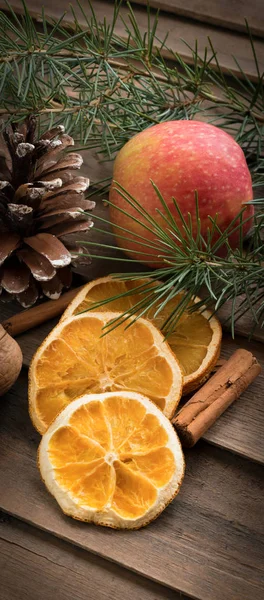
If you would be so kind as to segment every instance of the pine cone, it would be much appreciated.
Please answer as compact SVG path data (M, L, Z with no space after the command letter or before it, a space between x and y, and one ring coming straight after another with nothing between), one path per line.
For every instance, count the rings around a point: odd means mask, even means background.
M36 140L36 119L31 117L20 126L10 125L3 131L0 152L0 289L3 298L14 297L25 307L32 305L43 294L54 299L59 297L63 287L69 287L71 283L71 263L84 262L82 254L86 251L81 246L77 247L70 234L87 231L92 225L92 220L83 212L94 208L94 203L83 196L90 183L87 178L74 175L71 170L81 168L83 158L77 153L64 153L67 148L74 145L73 139L64 133L63 126L54 127Z

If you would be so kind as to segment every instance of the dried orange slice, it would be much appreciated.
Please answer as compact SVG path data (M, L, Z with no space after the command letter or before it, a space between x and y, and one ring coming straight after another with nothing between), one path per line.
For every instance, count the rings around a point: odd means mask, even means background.
M29 410L34 426L42 434L61 410L73 400L86 393L100 393L110 391L132 390L146 395L158 405L167 417L172 418L181 396L183 375L179 364L160 331L147 319L140 319L126 330L123 324L102 338L102 328L121 313L103 312L99 313L87 313L61 321L44 341L36 353L31 364L29 374Z
M200 386L209 376L217 361L220 353L222 329L218 319L207 310L203 311L199 310L191 313L187 311L183 313L168 341L180 364L184 375L183 386L183 393L186 394ZM151 280L147 279L134 281L122 281L108 276L90 282L79 292L63 314L62 319L75 315L87 309L91 309L94 304L111 297L118 296L132 290L141 285L149 286ZM103 304L95 309L97 311L114 310L122 312L129 310L148 293L143 292L117 298L109 303ZM152 308L145 316L160 328L182 297L180 294L169 301L155 318L154 315L156 308ZM197 296L190 304L190 306L201 301ZM153 286L158 285L152 282Z
M55 497L63 512L74 518L116 528L134 529L146 525L160 514L177 493L184 475L184 460L179 440L170 422L150 400L140 394L132 392L111 393L87 395L75 400L61 412L43 436L39 449L39 466L42 478L51 494Z

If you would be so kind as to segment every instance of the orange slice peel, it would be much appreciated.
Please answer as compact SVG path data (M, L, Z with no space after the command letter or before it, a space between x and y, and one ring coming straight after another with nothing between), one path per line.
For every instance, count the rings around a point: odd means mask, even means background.
M37 430L43 434L56 416L71 402L82 395L107 392L119 392L132 390L146 396L156 403L168 418L172 417L181 397L183 376L179 364L161 332L147 319L139 319L126 330L123 324L103 337L104 327L121 313L104 312L88 313L70 317L60 321L38 349L31 363L29 374L29 410L32 421Z
M64 513L77 519L115 528L137 529L147 524L158 516L178 492L184 475L184 460L177 434L169 421L155 404L141 394L123 391L119 393L113 392L85 395L69 404L56 418L44 435L39 447L38 460L41 476L49 491L54 496Z
M168 338L168 342L179 362L183 372L183 395L196 389L206 381L213 369L219 357L221 347L222 329L218 319L209 311L202 308L193 312L185 311L179 320L173 332ZM135 304L144 298L144 292L140 293L134 288L145 285L149 289L150 284L155 287L158 283L148 279L124 281L110 276L106 276L92 281L84 286L69 305L62 316L63 319L76 315L88 309L103 312L108 310L123 312L133 308ZM153 322L156 327L161 328L164 322L179 302L183 295L179 294L167 303L157 316L153 316L158 306L155 306L144 316ZM95 305L109 298L113 297L130 292L130 295L124 295L108 303L102 304L93 309ZM190 303L190 307L201 301L199 297L195 297Z

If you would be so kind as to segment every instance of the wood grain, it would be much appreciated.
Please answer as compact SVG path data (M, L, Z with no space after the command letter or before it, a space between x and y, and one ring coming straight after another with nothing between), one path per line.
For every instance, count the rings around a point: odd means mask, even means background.
M262 434L264 427L264 405L263 400L264 378L264 358L263 347L261 343L254 341L249 342L238 335L234 341L229 334L224 334L221 352L221 357L227 358L237 349L243 347L254 354L262 366L262 372L258 377L242 395L218 420L203 436L207 441L214 444L256 461L264 463L264 438ZM16 338L21 347L23 354L23 364L28 367L33 356L38 347L58 321L58 319L53 319L30 331L21 335ZM12 306L9 304L1 306L1 317L8 318Z
M142 267L139 263L122 261L126 256L117 248L110 249L101 247L95 247L97 243L115 245L115 240L112 234L110 225L102 224L96 217L107 219L109 218L108 208L104 204L99 196L95 196L96 203L96 207L93 212L94 216L95 226L89 232L89 241L95 245L88 247L92 254L100 254L102 258L93 258L91 264L87 266L75 268L75 272L84 279L78 281L77 285L81 285L81 283L113 273L117 273L142 271ZM253 320L250 314L246 313L236 324L235 333L248 339L253 327ZM0 303L0 323L23 310L18 303L5 304ZM31 344L31 339L37 341L36 334L38 335L37 331L31 332L32 338L29 338L25 335L19 337L20 343L24 352L25 364L31 359L32 353L30 350ZM221 322L225 323L231 311L231 303L226 303L217 314ZM253 332L252 338L264 342L264 328L256 327ZM90 157L86 155L84 168L81 172L85 175L90 174ZM42 341L50 330L49 325L43 329ZM96 230L101 226L105 231L105 233L101 233ZM226 331L231 330L227 322L224 326ZM148 267L144 267L144 271L148 271Z
M220 0L189 0L185 3L180 0L133 0L133 4L147 5L148 4L152 7L163 11L167 11L175 15L181 16L212 24L233 30L244 31L246 30L245 18L247 20L251 29L252 33L264 37L264 21L263 0L255 0L251 2L247 0Z
M252 353L245 349L238 348L231 356L228 360L220 358L223 363L217 370L200 389L196 390L189 400L183 405L172 420L172 422L178 434L183 446L189 448L194 446L197 442L212 426L219 418L232 404L236 400L243 394L259 375L261 371L261 366Z
M234 451L243 456L259 462L264 463L264 405L263 401L264 379L264 358L263 345L254 341L248 342L239 337L234 340L225 334L222 347L221 356L228 359L234 351L241 347L243 347L253 353L262 366L262 372L254 382L228 410L224 412L218 421L203 435L203 439L220 447Z
M253 353L262 365L263 369L261 374L245 392L240 399L225 412L211 429L203 435L203 439L217 446L222 447L259 462L264 462L264 439L262 434L264 427L264 407L263 400L264 378L264 358L263 347L260 343L253 341L249 342L238 335L234 341L226 332L223 339L221 355L225 358L230 356L236 349L243 347ZM59 319L53 319L17 337L23 353L23 364L28 367L33 355L41 343L56 324ZM101 260L95 260L84 272L88 278L98 277L111 272L116 264L115 262ZM17 304L0 304L0 320L8 319L13 314L21 310ZM248 328L243 329L243 323L240 323L241 329L247 336ZM120 271L128 264L120 262ZM113 254L122 256L118 250L112 250ZM259 334L264 337L264 331L260 330Z
M262 432L264 428L264 406L263 401L264 371L235 404L228 409L208 432L202 437L209 442L242 455L259 462L264 462L264 444ZM84 269L79 269L86 280L105 275L114 271L119 272L130 269L136 270L141 268L139 264L122 262L123 255L117 248L110 251L103 248L102 252L109 257L117 258L121 260L114 260L94 259L92 263ZM227 357L239 347L244 347L253 353L264 367L263 348L260 343L253 341L249 343L246 338L252 326L250 318L245 316L240 321L237 327L239 333L245 335L244 339L237 335L234 342L231 337L225 333L222 346L222 356ZM22 349L24 360L24 365L28 366L35 351L51 330L56 324L58 319L54 319L17 337L17 339ZM20 310L18 304L0 304L0 321L7 319ZM102 216L107 216L106 209L98 198L95 214ZM102 241L102 237L98 237L97 229L92 229L89 238L95 242L99 239ZM221 319L225 320L228 314L229 309L228 305L221 310ZM264 329L258 329L255 334L260 340L264 340ZM106 237L110 244L114 241L110 235Z
M132 600L136 599L141 600L187 600L187 598L175 592L148 580L88 552L56 538L11 517L1 512L0 517L0 567L1 577L0 600L52 600L56 596L56 600L107 600L111 598L115 600Z
M211 40L218 55L219 63L224 70L232 69L240 78L241 74L232 57L235 56L241 67L249 77L255 78L256 74L255 62L251 52L248 37L239 33L218 29L206 24L201 24L161 12L157 32L158 37L163 40L169 32L167 44L173 51L178 53L189 62L193 61L191 52L186 43L194 48L196 39L199 43L199 51L201 55L208 44L208 36ZM103 21L104 17L109 23L112 18L114 1L93 0L93 7L99 19ZM50 0L46 0L45 5L46 14L56 19L60 17L65 9L69 9L69 3L65 0L57 4ZM135 15L140 31L143 32L147 30L147 15L144 7L134 6ZM40 19L41 11L43 4L42 0L31 0L29 4L30 13ZM260 71L262 71L264 63L264 43L260 40L255 40L255 47L260 63ZM116 26L116 34L126 37L125 25L119 17ZM11 5L18 14L22 9L20 0L12 0ZM128 22L128 9L122 4L120 14L124 20ZM85 21L76 5L74 7L81 24L86 26ZM70 11L66 14L66 21L72 24L73 18ZM5 0L0 0L0 8L6 8ZM168 57L169 53L163 48L164 57ZM87 5L86 11L88 15L90 10Z
M36 453L39 437L30 423L27 410L27 376L23 373L13 390L0 401L0 509L74 544L170 588L200 600L222 600L226 598L234 600L262 600L264 575L262 490L263 486L262 470L260 466L218 449L199 442L194 450L186 453L187 468L184 483L177 498L156 521L146 528L136 532L119 532L76 522L62 514L56 503L49 495L40 479L36 464Z
M228 409L204 437L211 445L204 441L186 453L186 476L179 495L158 520L145 529L137 532L117 532L76 522L64 516L41 482L36 463L36 454L39 437L30 423L27 408L27 373L24 369L15 387L0 401L0 509L20 519L0 518L0 600L48 600L56 596L56 600L94 600L136 598L140 600L187 599L183 593L197 600L263 600L264 564L263 468L257 464L214 446L228 449L254 461L264 462L263 432L264 420L263 398L264 380L263 373L237 402ZM160 14L159 37L170 31L169 44L191 63L191 54L180 38L184 38L192 47L197 37L201 53L209 35L219 53L219 60L224 69L235 67L230 56L235 54L243 68L254 79L255 69L246 35L234 33L234 29L241 29L244 9L254 32L263 36L263 25L260 0L247 5L244 0L223 1L191 0L184 6L180 0L149 0L153 5L162 4L161 9L172 10L176 6L176 15ZM113 251L120 263L95 259L87 271L79 271L87 279L126 269L121 253ZM46 324L19 338L27 365L36 348L56 321ZM263 362L263 346L237 336L235 342L225 333L221 356L227 357L241 345L251 351ZM110 19L113 3L94 1L93 6L100 17ZM48 0L45 4L46 12L53 17L61 16L67 2L56 5ZM186 20L182 15L231 28L230 32ZM0 320L18 311L13 304L0 307ZM135 13L141 29L146 28L145 10L137 6ZM239 323L238 332L246 336L251 326L248 318ZM32 0L29 7L33 14L41 13L41 0ZM255 45L261 61L264 62L263 42L258 40ZM13 0L11 4L21 11L21 1ZM123 25L118 22L118 33L124 35ZM258 339L264 340L264 331L257 333ZM4 1L0 0L0 7L6 8ZM226 306L222 318L229 314ZM123 16L128 12L122 6Z
M12 337L16 337L22 333L27 332L31 329L51 320L51 319L60 316L65 311L69 304L75 297L77 293L81 290L83 286L79 288L74 288L64 292L57 300L48 300L38 305L34 306L29 309L20 312L10 317L6 321L2 321L1 325Z

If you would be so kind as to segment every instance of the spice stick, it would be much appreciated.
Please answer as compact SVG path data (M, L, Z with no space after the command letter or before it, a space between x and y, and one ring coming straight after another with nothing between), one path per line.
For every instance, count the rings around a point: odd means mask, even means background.
M51 300L21 312L9 318L1 323L5 330L14 337L59 315L66 309L68 305L82 288L82 285L81 287L73 289L63 294L56 300Z
M242 349L238 349L225 363L206 383L202 388L197 391L194 395L183 407L172 420L172 422L182 442L185 447L192 447L199 439L214 423L217 419L241 394L257 376L260 372L261 368L256 358L249 351Z

